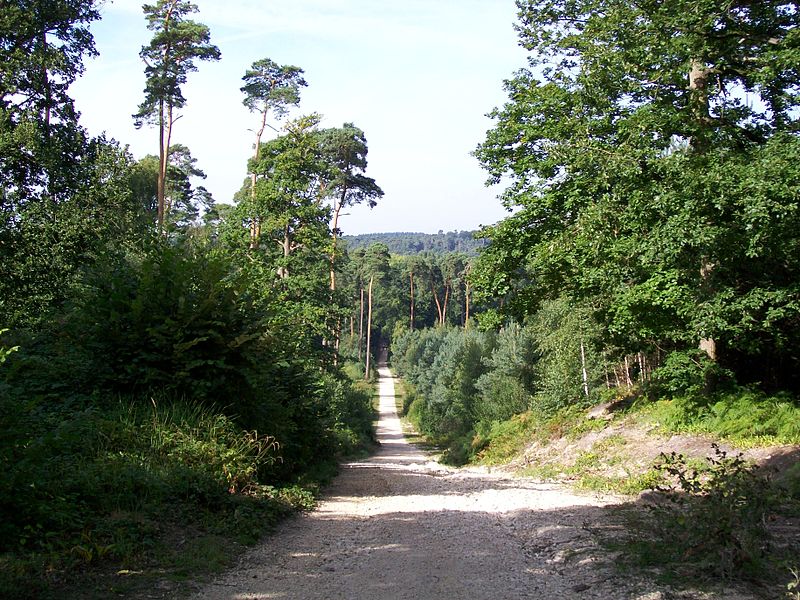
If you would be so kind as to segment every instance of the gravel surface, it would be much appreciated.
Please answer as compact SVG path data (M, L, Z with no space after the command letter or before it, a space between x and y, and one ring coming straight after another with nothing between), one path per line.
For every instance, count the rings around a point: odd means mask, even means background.
M380 369L379 451L366 461L347 463L316 511L290 519L277 532L243 557L238 567L198 592L197 599L444 599L591 598L639 600L721 598L743 600L750 597L729 591L713 593L665 589L642 576L622 575L613 565L614 557L597 544L597 534L614 535L614 509L621 499L577 494L565 487L479 470L446 468L405 440L395 409L393 380L388 369Z

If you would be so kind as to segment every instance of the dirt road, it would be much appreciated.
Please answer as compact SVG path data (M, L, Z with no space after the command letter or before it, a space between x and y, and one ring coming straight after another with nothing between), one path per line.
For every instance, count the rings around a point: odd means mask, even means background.
M616 499L576 494L564 487L474 470L456 470L443 467L405 440L395 409L393 380L387 368L380 369L380 449L371 459L347 464L315 512L291 519L263 544L246 555L237 568L205 588L195 598L208 599L443 599L593 598L651 600L671 598L713 598L722 596L664 590L640 577L623 577L613 567L613 557L598 547L594 532L610 526L608 508Z

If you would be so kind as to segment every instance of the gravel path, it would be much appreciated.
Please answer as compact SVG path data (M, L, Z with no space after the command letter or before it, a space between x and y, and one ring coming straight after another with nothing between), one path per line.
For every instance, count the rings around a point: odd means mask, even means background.
M444 467L405 440L395 409L393 380L388 369L380 369L380 450L366 461L347 463L316 511L289 520L275 534L245 556L237 568L205 588L195 598L210 599L431 599L593 598L651 600L674 598L746 598L734 594L716 595L668 591L640 578L623 577L613 568L613 558L598 547L595 533L614 522L608 507L619 500L576 494L564 487L475 470L457 470Z

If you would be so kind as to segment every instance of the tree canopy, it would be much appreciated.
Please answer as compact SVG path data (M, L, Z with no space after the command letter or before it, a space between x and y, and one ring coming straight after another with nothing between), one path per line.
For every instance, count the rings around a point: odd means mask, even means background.
M746 378L770 376L744 367L756 356L767 362L795 361L785 349L797 343L799 262L786 252L797 247L799 178L792 158L797 154L798 12L794 2L621 2L613 1L518 2L520 43L530 52L530 66L505 83L510 101L492 114L496 124L476 153L495 184L505 177L511 183L502 200L517 213L483 233L492 242L476 272L476 282L486 296L504 296L504 309L520 316L534 312L543 300L565 294L591 305L612 340L626 348L653 347L685 348L712 340L722 362Z

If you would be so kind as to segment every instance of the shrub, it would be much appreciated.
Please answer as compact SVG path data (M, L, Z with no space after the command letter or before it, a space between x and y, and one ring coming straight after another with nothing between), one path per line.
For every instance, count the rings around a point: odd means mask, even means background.
M767 550L768 534L765 524L773 496L768 480L742 459L741 455L730 457L715 444L715 457L709 457L704 469L692 468L685 457L675 454L662 454L656 468L672 483L668 486L660 485L655 488L666 495L672 502L667 505L658 505L653 509L656 514L656 530L660 538L655 542L667 551L671 562L684 561L690 557L695 569L726 578L734 578L759 568Z
M731 374L720 367L718 363L711 360L705 352L695 349L685 351L675 351L668 354L663 365L655 370L652 377L653 381L651 394L667 393L674 396L683 396L701 398L722 382L731 380Z
M538 313L534 316L530 325L539 357L534 369L536 392L531 405L538 411L551 414L569 405L589 405L596 399L598 384L604 371L602 354L595 349L599 345L600 331L589 310L573 304L564 298L544 303ZM585 367L587 380L584 388L583 373Z

